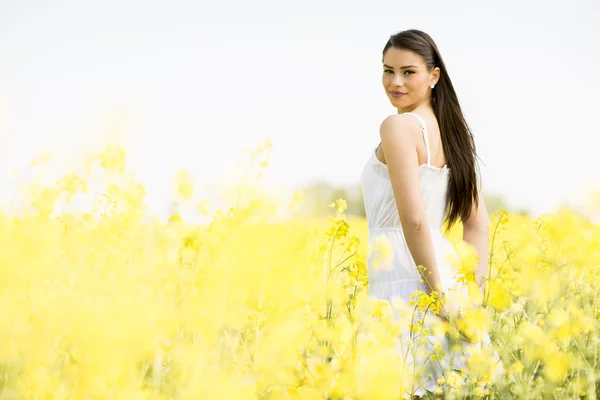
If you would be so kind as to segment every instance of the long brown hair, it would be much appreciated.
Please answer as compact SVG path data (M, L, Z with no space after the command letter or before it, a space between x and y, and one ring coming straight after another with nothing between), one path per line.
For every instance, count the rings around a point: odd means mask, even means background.
M431 95L431 103L440 128L442 145L447 161L450 176L445 209L447 226L446 233L459 218L464 222L469 218L474 201L478 205L478 191L477 186L476 159L477 155L473 135L464 117L455 91L443 60L435 43L429 35L419 30L412 29L399 32L390 37L383 50L383 57L390 47L411 51L421 56L430 72L437 66L440 70L440 76Z

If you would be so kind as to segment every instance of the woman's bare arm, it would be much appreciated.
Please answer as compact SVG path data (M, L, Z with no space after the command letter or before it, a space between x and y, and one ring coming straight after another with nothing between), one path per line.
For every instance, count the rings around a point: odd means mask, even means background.
M470 217L463 223L463 240L469 243L475 247L479 260L474 272L478 284L483 292L485 288L485 283L488 277L489 247L489 216L484 201L481 188L478 193L479 203L477 206L474 202Z
M399 114L395 114L386 118L381 124L380 131L381 140L402 228L408 247L417 266L421 265L426 269L422 275L425 283L427 294L434 290L441 294L442 288L427 215L421 196L418 165L417 140L422 140L421 128L417 121L412 117Z

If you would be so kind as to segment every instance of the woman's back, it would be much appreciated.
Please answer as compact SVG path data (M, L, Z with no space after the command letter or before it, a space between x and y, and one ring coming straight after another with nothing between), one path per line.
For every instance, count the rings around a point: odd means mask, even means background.
M411 294L416 290L425 290L424 284L409 250L403 233L394 193L386 164L377 158L377 146L371 153L361 173L361 183L369 231L369 242L384 238L388 240L392 250L392 259L387 268L376 268L376 261L372 259L368 262L369 272L369 293L373 296L391 300L391 296L396 296L408 301ZM441 280L444 288L453 286L453 273L451 264L444 258L454 250L451 244L441 232L444 218L450 170L447 166L437 167L430 163L431 158L429 140L426 123L422 117L415 113L404 113L416 117L421 125L426 154L426 163L419 165L419 178L421 195L428 219ZM378 257L375 252L370 257Z
M371 153L361 174L361 182L369 227L376 229L386 227L402 228L401 226L390 179L387 165L378 158L377 154L378 146ZM443 223L444 213L450 170L447 165L438 167L431 164L430 147L427 126L424 119L416 113L403 113L416 117L421 126L426 155L425 163L419 165L420 188L423 201L429 218L430 226L439 230Z

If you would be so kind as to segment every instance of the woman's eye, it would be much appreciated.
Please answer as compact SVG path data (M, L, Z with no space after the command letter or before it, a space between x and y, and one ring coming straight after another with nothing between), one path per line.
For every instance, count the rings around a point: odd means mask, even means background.
M384 73L393 73L393 71L391 70L385 70ZM415 72L413 71L405 71L405 75L407 73L413 74Z

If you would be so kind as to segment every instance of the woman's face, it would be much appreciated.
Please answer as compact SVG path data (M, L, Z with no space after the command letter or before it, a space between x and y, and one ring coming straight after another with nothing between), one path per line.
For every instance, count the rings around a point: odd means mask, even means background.
M439 74L439 67L430 72L427 68L421 57L412 51L390 47L385 53L383 61L383 68L382 83L388 97L393 105L400 110L411 110L431 97L431 86L436 84ZM400 92L400 95L395 96L392 92Z

